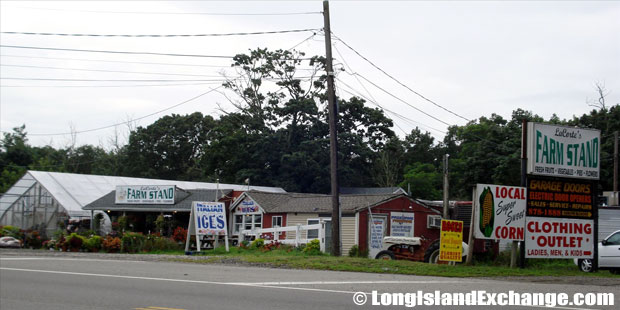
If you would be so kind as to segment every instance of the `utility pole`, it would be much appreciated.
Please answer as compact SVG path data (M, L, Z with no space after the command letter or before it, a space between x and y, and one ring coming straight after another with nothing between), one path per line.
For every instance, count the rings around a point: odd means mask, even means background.
M614 163L613 184L613 190L615 194L613 195L619 195L617 194L618 190L618 156L619 158L618 150L619 136L619 132L615 130L614 137Z
M332 241L332 247L331 251L333 256L341 256L340 241L340 216L339 193L338 170L337 130L337 111L334 84L334 73L332 63L331 30L330 26L329 5L328 1L323 1L324 29L325 38L326 56L327 84L328 106L329 112L330 148L330 166L332 205L331 235Z
M449 170L448 166L449 160L449 154L445 154L444 157L444 175L443 186L444 184L443 191L443 218L445 219L449 219L449 215L448 211L449 205Z

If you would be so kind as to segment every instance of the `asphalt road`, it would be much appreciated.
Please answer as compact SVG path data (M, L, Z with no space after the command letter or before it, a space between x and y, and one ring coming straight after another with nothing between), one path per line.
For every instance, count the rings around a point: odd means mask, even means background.
M577 306L555 307L559 309L616 309L620 303L620 285L590 285L516 282L481 279L461 279L438 277L430 277L266 268L151 261L119 260L112 257L74 257L30 255L26 252L8 255L0 251L0 310L45 309L135 309L139 310L208 309L382 309L386 306L371 305L372 295L366 295L367 303L360 307L353 302L354 292L371 293L374 289L380 294L386 292L392 293L427 292L469 292L476 289L491 292L567 293L571 294L597 292L615 294L615 306ZM441 307L416 306L425 309L494 309L500 306ZM540 309L546 307L506 306L501 309Z

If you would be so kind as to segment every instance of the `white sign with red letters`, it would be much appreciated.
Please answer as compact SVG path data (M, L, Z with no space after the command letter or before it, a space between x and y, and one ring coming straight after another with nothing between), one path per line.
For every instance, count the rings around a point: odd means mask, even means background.
M525 242L526 248L526 258L593 258L594 240L594 224L593 220L588 220L557 218L527 217L526 222Z

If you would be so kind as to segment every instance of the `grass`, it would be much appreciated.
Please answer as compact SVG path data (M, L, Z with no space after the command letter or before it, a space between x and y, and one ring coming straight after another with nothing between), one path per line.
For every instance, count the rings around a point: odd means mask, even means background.
M361 272L415 275L455 277L495 277L518 276L576 276L599 277L620 277L613 275L607 271L603 271L595 273L584 273L578 270L577 266L573 264L572 260L528 260L527 269L511 268L506 265L499 265L502 259L492 261L478 262L471 266L466 266L462 264L455 265L431 264L401 260L391 261L352 257L334 257L327 255L308 255L296 249L282 250L262 251L258 249L242 249L235 247L230 247L230 252L226 253L224 247L213 250L202 251L199 255L209 256L202 259L172 259L178 261L198 263L237 263L269 267L303 269Z

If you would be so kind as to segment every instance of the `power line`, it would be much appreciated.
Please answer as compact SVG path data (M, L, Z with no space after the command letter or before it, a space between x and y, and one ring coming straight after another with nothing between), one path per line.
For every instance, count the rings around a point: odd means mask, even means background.
M19 80L42 81L63 81L96 82L225 82L225 79L219 79L215 80L211 79L178 79L174 80L154 79L92 79L72 79L40 78L31 78L9 77L0 77L0 79L11 80Z
M193 83L171 84L146 84L124 85L0 85L0 87L9 88L110 88L133 87L151 87L174 86L186 86L209 85L216 85L222 82L214 82L212 83Z
M224 86L219 86L210 90L205 92L186 100L179 103L158 111L149 114L126 122L117 123L115 124L91 129L79 131L64 133L54 133L50 134L34 133L28 133L28 135L33 136L45 136L68 135L77 134L95 131L115 127L121 125L127 124L133 122L155 115L169 110L195 100L212 92Z
M390 92L379 86L366 78L358 73L350 73L353 75L357 75L371 84L377 88L381 90L390 96L404 103L412 108L429 117L448 126L452 125L448 123L424 111L414 106L408 102L396 96Z
M97 50L70 49L64 48L38 47L26 46L0 45L0 47L9 48L29 49L46 50L66 51L79 52L107 53L118 54L146 55L166 56L183 57L189 57L212 58L220 58L231 59L235 56L211 55L182 54L166 53L145 52L123 51Z
M192 64L172 63L150 62L125 61L113 60L91 59L66 58L60 57L52 57L32 56L14 55L0 54L1 57L12 57L23 58L46 59L59 60L82 61L98 62L115 63L138 64L156 65L175 66L202 67L228 68L232 67L229 65L210 65Z
M432 100L424 96L398 80L376 65L371 61L362 55L357 51L340 38L335 35L336 39L338 40L355 53L374 67L381 72L400 85L404 87L421 98L430 103L454 115L467 121L471 121L469 119L446 108L438 104Z
M94 69L72 68L61 67L41 66L22 65L0 64L0 66L9 67L32 68L43 69L66 70L77 71L100 72L120 73L137 74L161 75L180 76L186 76L209 77L222 77L219 75L211 75L189 74L168 73L156 72L148 72L132 71L112 70Z
M403 119L413 123L417 126L422 126L440 133L445 134L447 132L432 127L404 116L403 115L388 109L382 106L374 100L372 100L363 95L361 95L359 91L356 91L356 94L352 92L345 89L343 89L343 90L351 95L360 97L384 110ZM355 91L355 89L343 81L341 79L337 78L338 82L344 85L350 89L350 90Z
M136 11L107 11L85 10L58 9L56 8L43 8L31 7L9 6L9 8L25 9L44 10L58 11L71 12L94 13L111 14L142 14L165 15L200 15L223 16L274 16L297 15L303 15L322 14L322 12L279 12L257 13L232 13L196 12L158 12Z
M119 34L95 34L73 33L58 33L36 32L24 32L6 31L0 32L1 34L22 35L45 36L56 36L79 37L117 37L140 38L160 38L183 37L212 37L235 36L261 35L272 34L296 33L303 32L312 32L320 30L318 29L294 29L290 30L281 30L271 31L249 32L225 33L192 34Z

